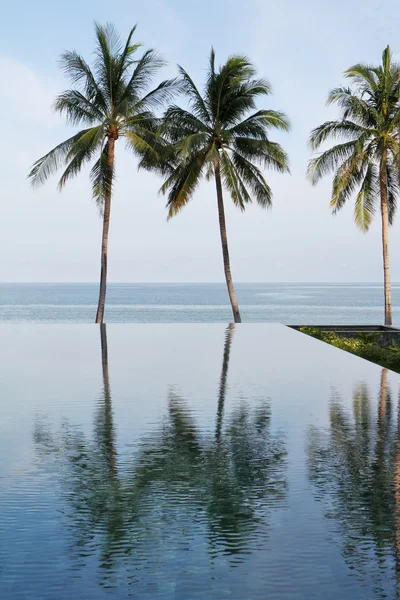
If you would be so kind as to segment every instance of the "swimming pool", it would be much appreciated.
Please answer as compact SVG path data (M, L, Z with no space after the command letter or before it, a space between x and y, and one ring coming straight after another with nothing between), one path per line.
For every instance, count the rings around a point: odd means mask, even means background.
M399 376L281 325L237 325L163 325L0 325L0 466L0 598L5 599L153 599L178 600L207 599L262 600L396 598L400 589L400 465Z

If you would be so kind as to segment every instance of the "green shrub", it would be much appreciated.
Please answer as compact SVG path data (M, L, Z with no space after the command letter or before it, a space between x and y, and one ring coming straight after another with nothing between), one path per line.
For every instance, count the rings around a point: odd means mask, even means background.
M335 332L331 331L322 331L320 328L308 327L300 327L300 331L317 339L323 341L343 350L354 354L379 365L400 373L400 344L394 343L388 348L382 348L378 346L377 341L379 334L361 334L356 338L345 338L337 336Z
M366 344L372 344L377 343L377 341L379 337L379 333L369 333L361 332L358 337L362 341Z

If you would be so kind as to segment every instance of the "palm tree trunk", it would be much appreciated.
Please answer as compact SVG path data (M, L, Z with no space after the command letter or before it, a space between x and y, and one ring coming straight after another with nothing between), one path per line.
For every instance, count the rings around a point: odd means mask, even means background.
M110 184L109 190L105 198L104 206L102 240L100 286L99 295L98 306L95 323L103 323L106 297L107 275L108 247L108 240L110 217L111 197L112 193ZM108 166L111 174L113 173L114 167L115 137L109 137L108 142Z
M218 162L215 166L215 175L217 195L219 219L221 242L222 246L225 277L233 313L234 321L236 323L241 323L241 318L232 279L228 246L223 198L220 170L220 166Z
M382 155L380 166L380 184L381 206L382 228L383 263L384 271L384 287L385 309L385 326L392 326L392 313L391 290L389 258L389 248L388 244L389 230L388 203L387 176L387 152L385 149Z

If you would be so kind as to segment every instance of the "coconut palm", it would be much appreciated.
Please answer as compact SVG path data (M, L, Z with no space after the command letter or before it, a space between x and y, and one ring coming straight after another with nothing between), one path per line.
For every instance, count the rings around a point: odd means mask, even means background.
M60 167L65 167L58 186L60 191L70 179L78 174L84 165L94 160L90 175L93 197L101 209L103 217L100 288L96 322L103 323L106 295L108 250L108 240L112 191L115 174L115 142L123 137L128 146L140 156L140 161L145 160L151 149L149 142L154 122L152 110L171 98L174 87L174 81L165 81L149 92L153 77L164 63L154 50L146 50L138 59L137 52L142 45L132 41L135 26L131 30L124 44L112 25L103 26L95 24L96 46L93 68L75 51L65 52L61 57L62 69L70 79L73 87L59 95L54 104L54 110L66 117L69 124L86 127L53 149L34 164L29 176L34 186L42 184Z
M232 279L228 246L223 195L223 185L238 208L244 210L253 197L262 208L270 208L272 201L272 192L259 166L274 168L282 172L289 172L287 156L278 143L270 141L268 134L270 128L289 130L288 120L283 113L271 110L255 110L257 97L269 95L271 90L267 80L257 79L255 70L246 57L233 56L220 68L215 68L215 55L212 49L204 92L202 96L189 74L179 66L180 78L179 83L185 94L189 107L185 109L175 105L170 107L165 114L163 129L166 140L171 143L174 151L174 160L169 161L169 168L163 168L165 181L161 189L163 193L168 193L168 218L177 214L191 199L203 176L215 180L225 276L235 323L241 319Z
M358 64L349 68L344 74L351 82L352 87L340 87L331 91L327 104L336 104L341 110L341 119L326 122L312 131L309 142L312 149L316 150L329 139L341 141L311 160L309 164L308 175L314 185L323 177L330 172L334 172L331 202L333 213L341 209L350 198L355 195L354 219L356 224L363 233L367 231L379 204L381 213L384 277L385 325L392 325L392 312L388 238L388 229L394 218L399 190L397 167L399 154L398 134L400 120L399 101L399 88L400 66L393 62L389 47L383 51L382 65L376 67L363 64Z

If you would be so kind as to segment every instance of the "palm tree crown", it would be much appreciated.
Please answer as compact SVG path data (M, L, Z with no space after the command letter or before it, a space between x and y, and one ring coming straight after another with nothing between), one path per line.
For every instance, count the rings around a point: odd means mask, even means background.
M288 121L283 113L271 110L259 110L248 115L256 106L256 99L271 92L268 82L263 79L255 79L256 72L246 57L232 56L219 70L215 69L215 54L212 49L203 97L187 72L179 66L180 84L189 102L189 110L172 105L166 112L164 126L167 137L175 146L176 159L162 188L163 193L168 191L169 218L175 215L191 198L203 174L209 179L215 174L215 168L219 164L224 184L236 206L243 210L252 199L252 195L263 208L271 206L272 193L258 165L274 168L282 172L288 172L287 156L279 144L269 140L268 131L271 127L288 131Z
M42 184L57 170L62 166L66 167L58 184L61 190L67 181L78 173L85 164L98 155L90 174L94 198L101 207L107 193L111 189L113 176L108 167L108 150L109 140L124 137L128 145L142 156L144 151L152 152L148 141L149 129L154 119L151 110L161 105L170 95L174 87L174 81L163 82L155 90L147 91L155 74L164 63L154 50L148 50L139 58L135 57L142 44L131 42L136 26L131 29L125 44L122 43L113 26L109 24L104 27L95 23L96 49L93 70L76 51L65 52L61 57L61 67L69 78L74 87L59 95L54 104L54 110L64 116L71 125L82 125L86 127L56 147L35 163L29 175L33 186Z
M317 183L323 176L331 172L336 172L333 181L331 204L334 213L341 209L349 198L356 192L354 216L356 225L363 231L367 231L380 198L379 178L382 158L385 154L389 221L393 222L399 191L397 171L398 165L398 129L400 121L399 102L399 85L400 67L391 60L390 48L385 48L382 65L375 67L362 64L358 64L346 70L345 75L352 83L353 87L339 87L331 91L327 103L339 105L341 115L340 119L326 122L312 131L309 142L312 149L317 150L328 139L340 140L340 143L325 151L309 162L308 174L313 184Z

